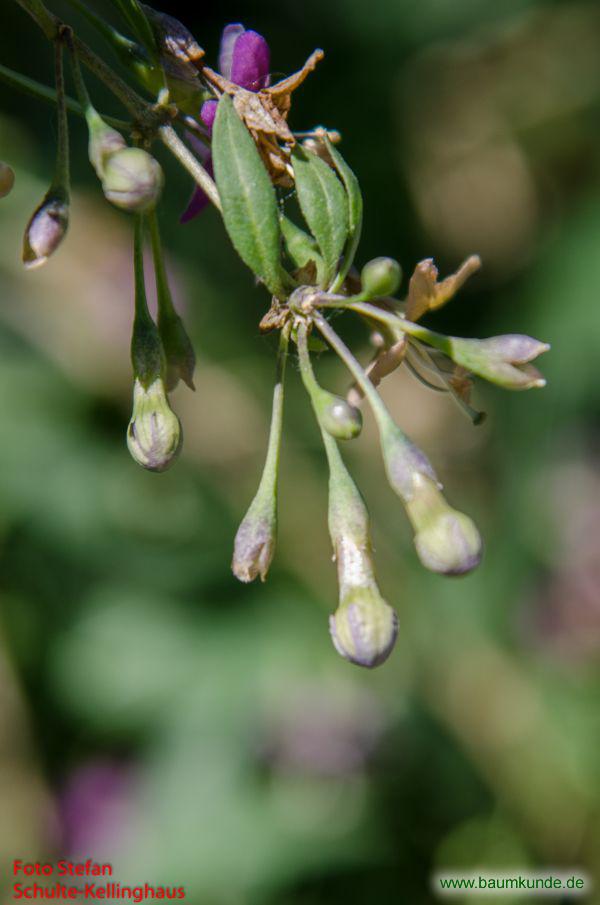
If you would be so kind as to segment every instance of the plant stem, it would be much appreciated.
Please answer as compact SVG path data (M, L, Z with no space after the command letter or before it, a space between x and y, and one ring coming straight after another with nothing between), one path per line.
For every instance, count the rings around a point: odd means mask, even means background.
M0 64L0 79L12 87L40 100L56 105L57 101L57 94L55 89L44 85L26 76L16 72ZM85 117L85 112L82 106L74 99L65 94L65 103L67 110L81 117ZM102 118L112 126L127 131L130 127L129 122L102 114Z
M135 292L135 320L144 322L154 324L149 311L145 288L145 283L143 259L143 252L145 225L143 213L135 215L134 236L134 270Z
M399 330L447 354L450 352L450 338L430 330L418 324L381 309L374 305L348 299L347 304L343 306L365 316L379 321L389 326L394 330Z
M67 111L65 97L63 53L63 47L61 39L55 39L55 78L57 102L57 152L55 172L51 190L61 189L69 198L69 145Z
M162 125L159 130L161 140L189 173L206 194L209 199L220 212L221 204L216 184L206 170L189 150L170 125Z
M158 320L165 319L171 320L179 318L174 306L165 270L164 259L156 210L154 208L147 216L151 240L156 282L158 306Z
M392 419L385 405L357 359L335 331L321 314L314 312L312 316L315 324L323 336L344 363L362 390L369 403L377 421L380 430L384 430L389 424Z
M139 95L89 48L87 44L74 35L72 39L74 48L83 64L98 77L144 127L150 128L157 126L157 115L149 104ZM55 40L62 25L60 20L46 8L41 0L15 0L19 5L29 13L50 40Z
M266 459L256 497L263 495L277 499L278 482L277 478L278 474L283 423L284 383L289 343L289 325L286 325L281 331L276 367L276 380L273 392L272 411Z

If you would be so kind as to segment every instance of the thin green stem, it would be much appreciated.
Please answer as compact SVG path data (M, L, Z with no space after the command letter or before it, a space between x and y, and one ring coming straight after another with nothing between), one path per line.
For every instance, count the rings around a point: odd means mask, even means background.
M55 78L57 101L57 152L55 172L51 190L58 190L64 192L65 196L69 197L70 182L69 177L69 142L67 112L65 97L63 54L62 41L58 38L55 42Z
M135 320L153 324L147 302L144 273L143 254L145 227L144 214L137 214L135 217L134 234L134 270L135 292Z
M301 376L304 385L310 397L316 412L316 401L318 396L322 391L320 386L315 376L308 347L308 332L306 323L302 322L297 329L297 345Z
M157 215L155 208L146 216L149 227L152 248L156 282L158 305L158 314L159 324L162 319L170 320L179 318L174 306L167 278Z
M277 494L277 482L283 425L284 387L286 365L288 356L289 342L289 324L281 330L276 367L276 380L273 392L272 412L267 452L265 463L258 490L257 496L273 494L276 500Z
M447 354L451 351L449 338L428 329L420 325L370 304L349 299L347 304L343 306L372 319L378 320L395 330L399 330Z
M10 86L15 88L37 99L42 100L53 105L57 104L57 94L55 89L44 85L26 76L16 72L0 64L0 79ZM65 94L65 103L67 110L81 117L85 117L85 110L78 101ZM102 118L112 126L127 131L130 127L129 122L102 114Z
M344 363L363 392L374 414L380 429L384 430L392 420L386 407L361 365L333 328L321 314L314 312L312 316L315 324L323 336Z
M149 104L139 95L89 48L87 44L73 34L73 45L81 62L100 79L142 125L149 128L157 126L157 115ZM15 0L18 4L30 14L49 39L54 40L57 36L63 24L58 18L47 9L41 0Z
M221 204L216 184L209 174L179 137L171 125L163 125L159 130L160 138L166 146L193 178L217 209L221 211Z

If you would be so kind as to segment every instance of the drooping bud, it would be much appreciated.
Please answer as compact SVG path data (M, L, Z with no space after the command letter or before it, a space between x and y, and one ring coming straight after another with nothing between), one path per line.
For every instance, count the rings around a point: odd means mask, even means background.
M27 269L33 269L42 266L56 250L62 241L67 231L69 219L69 202L68 195L60 190L51 189L31 217L25 231L23 242L22 260Z
M159 377L146 388L140 379L136 378L134 384L132 417L127 432L127 445L132 456L138 464L149 470L159 472L165 471L176 459L180 451L182 443L181 424L169 405L163 381Z
M449 337L449 354L452 359L470 372L505 388L519 390L544 387L546 382L541 374L530 362L550 349L549 345L529 336L517 334L508 334L481 340Z
M43 265L56 250L62 241L67 231L69 219L70 176L69 163L69 142L63 64L63 50L61 41L56 41L55 46L55 68L57 111L57 146L54 176L50 187L44 198L29 220L24 234L22 258L25 268L32 269Z
M419 557L423 565L431 571L451 576L465 574L471 571L479 564L482 554L482 541L476 526L469 517L449 506L437 485L426 476L417 473L414 480L413 497L406 504L407 513L415 530L414 542Z
M154 208L160 196L164 181L163 173L159 163L146 151L140 148L126 147L112 154L105 160L102 185L105 196L111 203L123 210L136 213L144 212Z
M340 440L352 439L358 436L362 429L362 414L359 409L349 403L341 397L322 389L319 393L315 395L315 400L318 420L323 428L333 437Z
M145 290L143 263L143 218L138 214L135 226L134 259L135 291L135 313L131 345L131 355L134 377L133 400L133 410L127 433L127 445L134 460L149 470L159 472L166 470L178 456L183 441L180 421L170 407L164 382L165 366L165 356L158 330L149 312Z
M236 578L242 582L248 583L260 576L261 581L265 581L275 551L277 528L276 500L267 497L266 490L262 495L259 491L237 531L234 543L234 550L232 562L232 570Z
M329 496L329 529L336 560L339 586L339 606L330 619L330 633L336 650L350 662L368 668L378 666L386 660L395 644L398 628L396 613L382 597L375 578L372 559L368 513L362 497L343 463L335 441L323 431L323 436L330 469Z
M362 291L365 296L371 298L393 295L399 288L402 277L402 271L398 262L388 257L378 257L367 263L363 268L361 274Z
M451 508L446 501L434 471L426 456L391 420L381 433L382 446L387 475L392 487L404 502L407 513L415 530L414 544L422 564L432 571L449 575L464 574L474 569L480 561L482 553L482 542L476 527L469 517Z
M289 340L289 330L284 327L281 332L277 364L276 382L273 393L272 413L266 460L257 492L236 534L232 562L232 570L236 578L245 583L253 581L258 575L263 582L266 578L275 551L277 528L277 498L278 474L283 418L284 382Z
M0 161L0 198L4 198L11 192L15 181L15 175L13 170L9 165L4 162Z

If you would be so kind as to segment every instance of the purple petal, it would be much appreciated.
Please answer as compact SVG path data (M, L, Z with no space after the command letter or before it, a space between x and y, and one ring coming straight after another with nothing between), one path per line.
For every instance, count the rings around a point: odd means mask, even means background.
M250 91L258 91L267 86L270 69L270 52L267 42L261 35L254 31L248 30L238 37L234 46L230 81Z
M201 109L200 116L210 135L211 134L217 109L218 102L215 100L209 100L204 102Z
M230 24L225 27L222 35L218 63L219 71L226 79L231 80L232 65L234 46L240 36L245 30L244 26L240 24Z
M180 223L184 224L190 221L200 214L209 203L208 197L202 189L196 186L193 192L187 207L180 218ZM213 174L212 160L209 158L204 165L208 173L212 176Z

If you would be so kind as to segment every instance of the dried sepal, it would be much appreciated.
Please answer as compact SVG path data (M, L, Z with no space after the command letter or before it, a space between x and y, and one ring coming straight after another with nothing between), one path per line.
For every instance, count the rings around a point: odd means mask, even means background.
M408 320L416 321L428 311L438 309L449 301L472 274L479 270L481 266L481 260L476 254L466 259L455 273L438 282L438 270L431 257L418 263L410 280L405 313Z

